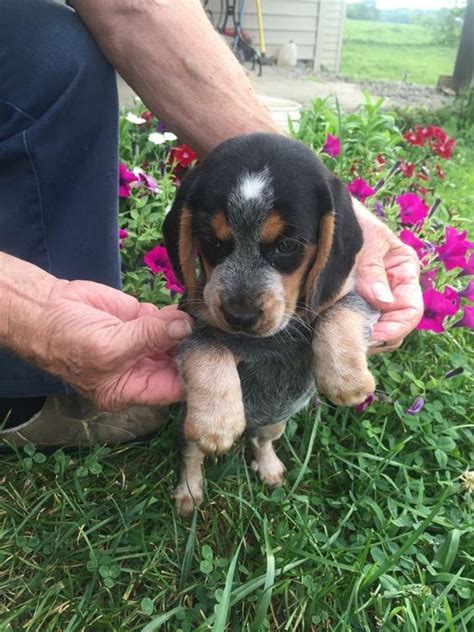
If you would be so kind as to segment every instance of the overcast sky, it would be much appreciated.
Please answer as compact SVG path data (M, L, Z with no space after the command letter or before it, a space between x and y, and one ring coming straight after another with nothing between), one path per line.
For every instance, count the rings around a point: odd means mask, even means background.
M413 9L440 9L438 8L453 6L454 3L447 0L376 0L377 8L382 9L408 8ZM359 0L346 0L350 3Z

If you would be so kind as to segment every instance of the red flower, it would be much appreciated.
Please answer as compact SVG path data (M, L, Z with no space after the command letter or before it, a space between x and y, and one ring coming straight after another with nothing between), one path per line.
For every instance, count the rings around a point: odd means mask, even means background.
M432 146L433 151L439 156L444 159L448 159L452 156L454 149L456 145L456 139L448 139L444 142L433 143Z
M378 165L382 168L385 166L386 162L385 158L382 154L378 154L375 159Z
M171 149L170 154L170 158L171 162L176 162L182 167L188 167L197 159L197 155L186 143Z
M417 327L420 330L430 330L441 334L444 330L443 322L446 317L454 315L458 311L459 303L457 306L452 295L453 290L447 287L448 292L442 293L434 289L429 289L423 293L424 307L425 307L423 316Z
M396 201L400 208L400 215L402 223L412 225L414 225L420 222L422 223L427 216L429 211L428 207L423 200L421 200L415 193L406 193L397 197Z
M414 172L415 167L415 163L404 163L402 162L400 166L401 171L404 176L408 178L412 177Z
M166 248L162 245L158 245L144 255L144 264L155 274L162 273L166 280L166 288L175 293L184 293L184 289L180 284L173 271Z
M128 232L124 229L119 228L119 246L121 250L123 247L123 242L127 237L128 239Z
M445 243L436 247L436 251L440 260L442 261L446 269L449 270L459 267L464 269L466 266L466 253L474 248L474 243L473 243L466 239L467 231L458 232L454 227L446 227L445 234Z
M333 158L335 158L340 155L341 149L341 143L340 138L334 136L330 134L328 134L324 144L322 148L322 152L326 153L328 155Z
M352 180L348 187L349 192L355 197L363 203L367 197L374 195L375 191L373 188L371 188L363 178L358 178L353 180Z

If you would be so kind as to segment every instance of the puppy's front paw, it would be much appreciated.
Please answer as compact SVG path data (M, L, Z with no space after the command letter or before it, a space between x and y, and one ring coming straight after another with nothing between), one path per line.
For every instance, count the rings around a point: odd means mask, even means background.
M285 466L272 449L272 450L265 453L251 463L251 467L258 475L261 481L270 486L275 487L282 486L284 482L284 474L286 470Z
M362 403L365 399L375 391L375 381L373 376L367 367L359 367L359 370L337 371L332 374L329 372L318 380L318 387L320 391L326 395L331 402L337 405L352 406Z
M187 440L196 443L204 454L223 453L228 451L245 430L246 423L240 388L234 395L227 394L225 398L212 405L208 401L208 408L201 410L200 406L191 406L188 399L188 412L184 424L184 435Z
M179 483L175 489L173 495L175 502L177 512L180 516L185 517L189 516L193 512L195 508L200 506L203 500L203 494L202 485L201 485L192 489L187 484Z

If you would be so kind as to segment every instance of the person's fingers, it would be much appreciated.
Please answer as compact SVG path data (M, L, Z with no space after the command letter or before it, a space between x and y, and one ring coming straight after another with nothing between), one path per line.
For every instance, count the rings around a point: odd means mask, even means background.
M389 312L384 313L379 321L374 325L371 338L372 342L381 342L396 341L405 338L417 325L421 317L420 311L418 305L414 304Z
M120 341L122 356L129 357L130 361L137 360L140 356L166 352L191 333L191 324L187 315L177 312L173 315L169 314L160 318L146 316L124 323L115 334Z
M374 355L378 353L385 352L390 352L395 350L399 348L403 343L404 339L389 341L375 342L370 345L368 351L368 355Z
M371 305L377 309L384 309L395 300L391 291L384 265L384 259L380 255L373 258L367 258L358 265L356 276L356 288L358 293Z
M139 378L140 388L136 388L132 385L131 389L125 389L124 396L127 400L128 404L143 405L168 405L175 402L182 401L185 397L185 390L176 368L170 367L156 371L155 366L147 372L142 371ZM128 390L133 391L128 394Z

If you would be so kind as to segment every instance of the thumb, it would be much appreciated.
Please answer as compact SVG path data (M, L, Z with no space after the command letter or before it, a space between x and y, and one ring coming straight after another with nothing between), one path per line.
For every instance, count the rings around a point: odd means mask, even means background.
M160 318L156 316L144 316L123 324L122 333L123 340L128 340L128 346L134 356L141 355L145 353L163 353L170 350L191 333L191 326L188 319L177 316L173 319L165 318Z
M372 306L379 309L383 309L395 301L389 285L382 258L379 264L378 262L363 263L356 269L356 288L358 293Z

